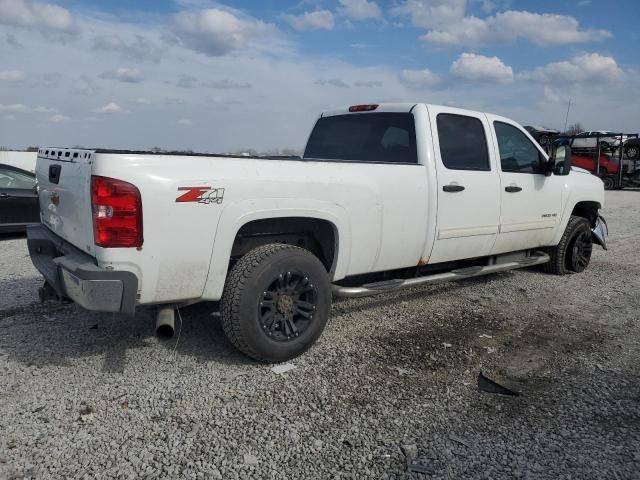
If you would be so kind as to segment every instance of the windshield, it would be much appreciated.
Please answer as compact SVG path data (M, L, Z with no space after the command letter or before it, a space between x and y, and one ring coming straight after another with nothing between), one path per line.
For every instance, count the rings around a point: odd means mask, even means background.
M417 156L414 119L411 113L371 113L367 114L351 114L323 117L318 120L312 132L304 154L304 159L319 159L349 161L402 163L417 163Z

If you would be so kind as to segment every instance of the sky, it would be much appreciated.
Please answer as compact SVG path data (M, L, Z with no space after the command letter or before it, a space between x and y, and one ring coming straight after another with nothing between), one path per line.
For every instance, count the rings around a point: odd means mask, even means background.
M302 148L319 113L345 105L391 101L431 103L463 107L504 115L522 123L563 129L569 98L571 102L568 124L579 122L586 130L640 131L640 3L636 0L521 0L241 0L222 3L208 0L0 0L0 147L53 146L185 149L207 152L230 152L251 149L263 152Z

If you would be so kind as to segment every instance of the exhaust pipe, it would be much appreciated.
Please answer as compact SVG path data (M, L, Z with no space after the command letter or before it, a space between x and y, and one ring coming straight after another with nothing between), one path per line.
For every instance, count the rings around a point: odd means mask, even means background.
M166 307L162 307L158 309L156 324L156 335L162 339L169 339L173 337L174 333L175 310L173 306Z

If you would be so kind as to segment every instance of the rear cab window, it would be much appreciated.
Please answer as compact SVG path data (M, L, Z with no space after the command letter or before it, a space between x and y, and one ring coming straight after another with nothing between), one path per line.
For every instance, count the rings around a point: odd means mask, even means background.
M378 113L356 113L323 117L319 119L313 129L305 150L304 159L355 162L395 163L404 164L418 164L414 119L411 113L380 112Z

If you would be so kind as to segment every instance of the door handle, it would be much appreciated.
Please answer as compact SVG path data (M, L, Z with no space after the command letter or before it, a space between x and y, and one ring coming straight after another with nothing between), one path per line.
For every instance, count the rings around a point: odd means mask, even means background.
M443 186L443 191L452 193L455 192L459 192L465 190L465 186L451 184Z
M10 195L6 193L0 193L0 199L5 199L10 198Z
M506 188L505 186L505 191L510 193L514 193L522 191L522 188L518 186L507 186Z

